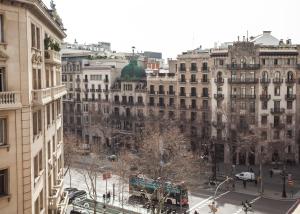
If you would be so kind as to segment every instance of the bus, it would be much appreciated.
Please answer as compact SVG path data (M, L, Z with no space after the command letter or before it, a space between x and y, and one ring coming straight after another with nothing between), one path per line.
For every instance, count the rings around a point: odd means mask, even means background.
M164 182L164 183L159 179L155 179L157 180L147 178L141 175L134 175L129 177L129 194L134 196L141 197L145 198L150 201L157 201L162 197L167 196L165 200L165 204L166 203L169 205L174 205L186 207L188 206L188 192L186 187L184 183L183 182L179 184L173 184L169 182ZM159 191L157 190L164 185L164 191L163 195L160 195Z

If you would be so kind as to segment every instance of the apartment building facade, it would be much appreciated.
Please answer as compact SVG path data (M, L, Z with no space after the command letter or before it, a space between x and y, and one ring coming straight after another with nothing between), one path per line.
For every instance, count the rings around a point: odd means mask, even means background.
M63 157L62 97L66 92L64 87L61 83L60 56L57 51L44 46L44 40L50 38L57 47L65 36L62 25L41 1L1 1L0 6L1 41L0 46L0 74L1 78L0 107L1 134L0 151L0 207L1 213L62 213L66 204L66 198L62 191L63 178Z
M113 81L105 103L102 109L105 113L120 118L114 125L114 130L122 130L126 134L136 132L135 124L142 126L136 121L142 114L144 118L155 116L178 120L180 128L191 138L191 149L205 155L209 155L213 150L218 162L224 162L228 164L257 164L261 161L265 162L284 161L299 163L299 97L299 45L292 45L291 41L284 42L277 39L268 31L257 37L246 40L229 43L225 47L206 50L197 49L179 54L176 60L169 60L169 72L159 72L157 68L147 74L147 78L135 79L134 75L138 66L128 65L125 70L130 70ZM105 142L112 146L113 142L112 137L106 137ZM94 135L92 130L89 135Z

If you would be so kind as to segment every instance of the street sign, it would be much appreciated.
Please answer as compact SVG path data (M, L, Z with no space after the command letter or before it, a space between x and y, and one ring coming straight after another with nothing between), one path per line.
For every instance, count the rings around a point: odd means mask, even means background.
M111 178L111 173L110 172L106 172L104 173L103 174L103 180L106 180Z

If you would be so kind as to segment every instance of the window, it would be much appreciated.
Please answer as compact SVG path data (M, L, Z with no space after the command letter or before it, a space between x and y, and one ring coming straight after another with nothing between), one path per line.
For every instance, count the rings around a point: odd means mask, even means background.
M262 141L263 140L267 140L267 132L266 131L262 131L261 134Z
M150 97L149 100L149 104L150 106L154 106L154 97Z
M32 121L33 119L33 137L37 136L42 130L42 114L41 110L37 110L39 111L33 112L32 118L33 116Z
M263 115L262 117L261 115L261 124L266 125L268 121L268 116L267 115Z
M287 130L287 136L289 139L293 138L293 131L291 130Z
M280 96L280 86L276 86L274 89L274 92L275 96Z
M181 77L181 81L180 79L181 82L185 82L185 75L182 74Z
M276 109L280 109L280 101L274 101L274 108Z
M5 68L0 68L0 91L2 92L6 90L6 81L5 72Z
M0 171L0 197L3 196L9 195L8 194L8 169L3 169L1 170Z
M0 42L3 43L4 41L4 19L3 14L0 14Z
M155 94L154 87L154 85L150 85L150 94Z
M278 59L274 59L274 65L278 65Z
M51 105L52 113L52 120L54 123L55 117L55 104L53 101Z
M7 129L6 124L7 126L6 122L6 119L4 118L0 118L0 146L6 145L7 143L6 136L7 132L6 134L6 127Z
M180 63L180 71L185 71L186 70L185 63Z
M265 109L264 110L268 109L268 101L264 101L262 102L261 103L261 109Z
M32 75L33 89L40 89L42 88L41 83L41 69L33 69L32 71ZM49 70L46 70L46 74L47 72Z
M89 104L84 104L83 106L83 110L84 112L88 112L88 108L89 110L88 105Z
M287 109L293 109L293 101L287 101Z
M47 151L48 159L52 158L51 157L51 141L48 141L48 144L47 142L48 146Z
M191 71L197 71L197 64L195 63L191 63Z
M293 116L291 115L287 115L286 118L286 123L288 124L292 124L293 118Z
M193 74L191 76L191 82L196 82L196 76L197 75Z
M209 96L208 92L208 88L203 88L202 91L202 96L204 97L208 97Z
M203 74L202 77L202 82L208 82L208 78L207 74Z
M33 24L31 24L31 42L32 48L35 48L40 49L40 29Z
M244 102L240 102L240 108L241 110L245 110L246 108L246 103Z
M250 112L253 113L255 113L255 102L250 102L249 104L250 108Z
M265 65L266 65L266 60L264 59L262 59L262 64Z

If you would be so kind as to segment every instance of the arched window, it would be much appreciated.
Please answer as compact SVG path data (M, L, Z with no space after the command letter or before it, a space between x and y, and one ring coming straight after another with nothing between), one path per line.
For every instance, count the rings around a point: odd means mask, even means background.
M217 74L217 78L218 82L221 82L222 80L222 72L220 70Z
M268 72L267 71L263 71L262 76L263 81L264 80L268 80Z
M280 73L281 72L277 71L275 73L275 79L280 79Z
M293 72L291 71L290 70L287 74L287 79L289 80L293 80L294 78Z

